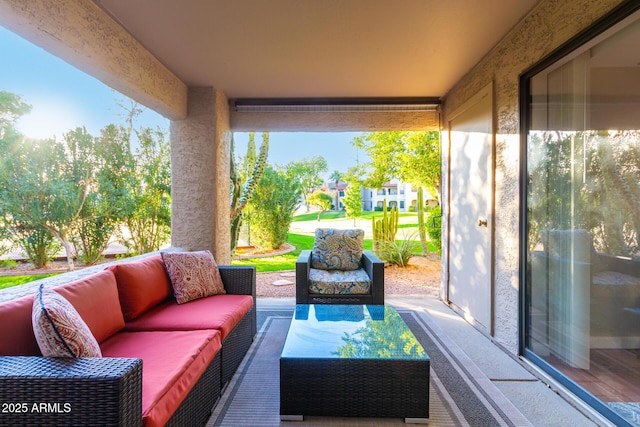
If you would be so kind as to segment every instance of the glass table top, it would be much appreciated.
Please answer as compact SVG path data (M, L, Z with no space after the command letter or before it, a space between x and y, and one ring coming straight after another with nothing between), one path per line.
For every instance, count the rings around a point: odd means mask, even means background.
M430 360L428 356L409 328L394 308L390 306L370 305L297 305L281 355L282 358L365 359Z

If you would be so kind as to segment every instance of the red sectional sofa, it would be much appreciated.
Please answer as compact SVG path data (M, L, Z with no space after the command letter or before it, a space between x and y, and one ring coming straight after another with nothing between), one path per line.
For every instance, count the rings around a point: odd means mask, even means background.
M237 369L256 334L255 289L255 268L220 266L219 270L226 293L198 299L178 305L173 298L171 286L160 254L136 261L111 265L104 270L54 289L71 303L97 339L103 358L57 358L43 357L35 338L32 325L33 296L27 296L0 304L0 398L2 422L18 425L104 425L122 426L204 425L223 388Z

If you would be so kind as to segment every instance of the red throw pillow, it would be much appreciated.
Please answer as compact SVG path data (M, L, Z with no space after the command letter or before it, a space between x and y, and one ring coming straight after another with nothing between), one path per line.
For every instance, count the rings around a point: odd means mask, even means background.
M69 301L53 290L46 289L41 284L39 290L34 299L32 315L33 331L41 351L44 357L102 357L99 345L84 321Z
M178 304L213 295L226 293L217 265L211 253L207 250L206 251L186 252L163 252L162 257L174 291L174 295Z

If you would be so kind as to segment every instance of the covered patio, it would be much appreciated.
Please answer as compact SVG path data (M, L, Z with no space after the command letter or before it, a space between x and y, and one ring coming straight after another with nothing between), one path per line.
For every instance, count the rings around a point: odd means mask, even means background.
M540 88L527 86L535 71L541 73L562 55L570 57L577 45L637 18L639 3L628 0L524 0L460 1L408 0L397 3L364 0L342 1L289 0L232 2L197 0L189 2L165 1L73 0L64 2L0 0L0 24L171 120L172 204L172 247L188 250L210 250L221 265L230 263L229 190L229 144L233 131L349 131L436 130L441 131L443 223L442 277L438 299L389 298L390 304L406 308L436 330L447 352L471 380L469 386L500 425L600 425L629 423L588 392L536 355L530 340L530 325L537 327L536 308L530 289L527 202L527 133L535 126L553 130L553 123L531 122L532 109L544 117L569 110L582 119L588 106L531 106L532 100L557 99ZM443 424L434 416L432 425L477 425L462 415L440 394ZM562 91L586 87L576 65L547 86ZM292 311L292 300L259 299L257 309L267 313ZM637 112L637 94L618 93ZM637 44L626 45L625 55L603 57L604 63L625 57ZM638 129L633 117L616 129ZM557 128L584 130L567 119ZM219 422L215 413L210 425L231 425ZM600 128L609 130L606 114ZM545 341L541 354L550 348Z

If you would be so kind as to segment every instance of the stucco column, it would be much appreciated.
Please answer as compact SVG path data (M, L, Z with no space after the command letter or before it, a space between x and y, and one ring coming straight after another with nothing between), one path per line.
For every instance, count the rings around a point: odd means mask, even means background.
M230 196L229 173L229 146L231 135L229 120L228 100L220 90L209 88L190 88L188 94L188 113L186 119L171 121L172 218L171 246L191 250L211 250L218 264L229 264L231 260L230 253L230 243L229 204Z

